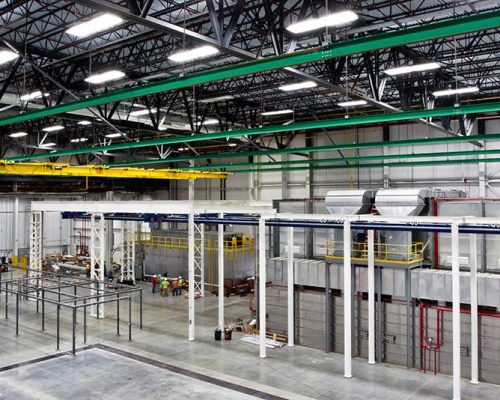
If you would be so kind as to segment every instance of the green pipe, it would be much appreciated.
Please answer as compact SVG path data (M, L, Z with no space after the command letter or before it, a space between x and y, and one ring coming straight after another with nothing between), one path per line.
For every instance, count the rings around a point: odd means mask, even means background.
M443 157L460 157L472 155L476 156L493 155L500 154L500 149L494 149L490 150L475 150L451 152L436 152L432 153L402 154L378 155L370 156L325 158L321 159L290 160L284 161L265 162L245 163L239 163L235 164L231 163L225 164L200 166L182 167L179 169L184 170L205 170L222 169L240 167L248 167L278 165L311 164L318 164L331 162L335 163L356 162L362 161L383 160L409 158L407 159L418 158Z
M250 74L259 73L291 66L320 61L332 58L381 49L405 45L412 43L432 40L444 37L497 28L500 24L500 11L494 11L475 15L452 18L442 21L354 39L320 48L307 50L240 63L221 68L156 82L102 94L84 99L4 118L0 122L0 126L51 116L62 113L157 93L189 87Z
M500 110L500 102L493 102L455 107L451 107L436 109L406 111L345 118L340 118L325 120L318 120L303 122L287 125L274 125L229 131L178 137L172 137L134 142L127 142L80 149L72 149L21 156L8 158L7 161L22 161L45 158L99 152L163 145L239 137L244 135L251 136L258 136L266 134L328 128L374 124L415 119L480 113L487 112L495 112ZM467 141L472 140L469 135Z
M334 145L296 148L274 149L256 151L238 152L214 153L205 154L194 156L187 156L163 159L147 159L132 161L116 162L105 164L111 167L134 166L186 162L191 161L211 159L221 159L285 154L302 153L312 153L319 152L360 149L390 147L397 147L423 145L454 143L477 141L485 141L500 140L500 134L490 134L486 135L460 136L449 136L433 138L421 139L399 140L387 142L354 143L345 145Z
M500 158L489 158L485 159L476 159L454 160L417 161L403 162L379 163L362 164L317 166L291 167L268 168L266 169L258 168L260 169L234 169L236 170L227 169L227 171L235 174L242 173L258 172L263 173L268 172L289 171L312 170L348 169L366 168L385 167L397 167L420 166L447 165L450 164L466 164L500 162Z

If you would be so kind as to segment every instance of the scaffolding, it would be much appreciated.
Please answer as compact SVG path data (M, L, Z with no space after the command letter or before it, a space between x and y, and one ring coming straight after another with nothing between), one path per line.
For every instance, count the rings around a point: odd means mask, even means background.
M105 246L106 242L105 231L105 221L103 213L92 213L90 221L90 256L91 270L92 292L91 290L92 299L91 315L97 318L104 318L104 303L97 303L95 295L104 289L105 269Z
M121 245L120 243L121 251L120 274L120 283L125 281L135 283L135 248L136 226L136 221L122 221L121 228Z
M30 250L29 273L30 278L40 278L42 270L43 250L43 216L42 212L38 211L32 211L30 215Z

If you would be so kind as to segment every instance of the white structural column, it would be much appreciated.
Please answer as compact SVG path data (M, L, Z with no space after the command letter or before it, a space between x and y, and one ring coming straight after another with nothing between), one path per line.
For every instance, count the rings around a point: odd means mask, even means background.
M372 230L368 230L368 301L368 364L375 364L375 266L374 231Z
M347 219L344 223L344 268L343 275L344 273L344 378L352 378L352 339L351 335L352 313L352 295L351 262L351 228L350 221Z
M13 226L13 256L15 256L18 264L19 262L19 258L18 260L19 254L19 198L16 196L14 200L14 205Z
M190 212L188 218L188 316L189 320L188 333L188 338L191 342L195 340L195 270L195 258L194 254L195 250L195 239L194 241L195 229L194 216L193 212Z
M220 329L223 329L225 324L224 317L224 224L218 224L218 324ZM219 218L223 218L224 214L220 213Z
M259 243L258 253L259 259L259 305L258 309L259 313L259 329L260 339L259 344L260 350L259 354L260 358L266 358L266 282L266 230L265 219L261 217L259 221L258 243Z
M39 211L32 211L30 217L30 250L29 273L29 277L33 278L37 278L41 276L42 269L43 249L43 213Z
M205 235L204 224L193 224L194 232L194 278L195 292L199 293L201 297L204 297L205 280L204 278L205 268L204 259L205 239Z
M103 213L98 213L96 214L92 213L90 221L90 252L91 274L91 278L94 282L91 291L91 296L97 296L102 293L104 286L105 273L104 268L106 249L105 222ZM104 304L93 304L91 308L91 315L100 318L104 318ZM90 303L96 303L99 297L91 299Z
M287 331L288 335L288 346L294 346L294 279L294 232L293 227L288 227L287 230L288 239L287 248L287 259L288 263L287 274L287 317L288 327Z
M479 384L478 373L478 299L477 276L477 234L471 234L470 237L470 301L471 323L471 383L475 384Z
M136 225L136 221L122 221L121 226L121 260L120 265L121 267L120 282L127 281L132 281L135 285L135 247Z
M460 281L459 258L459 228L457 222L453 222L451 226L452 274L452 321L453 343L453 400L461 400L461 367L460 330Z

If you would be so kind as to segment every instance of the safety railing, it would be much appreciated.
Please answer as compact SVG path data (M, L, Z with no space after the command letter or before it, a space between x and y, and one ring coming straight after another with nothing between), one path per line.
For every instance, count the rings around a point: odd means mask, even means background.
M404 264L411 264L417 262L423 261L423 256L424 242L415 242L411 243L374 243L375 260L377 262ZM330 259L344 259L344 245L343 241L327 241L326 244L325 258ZM355 261L367 261L368 257L368 242L351 242L351 259Z
M145 246L168 249L176 249L180 251L187 251L188 247L188 241L187 237L177 237L152 235L145 233L143 233L138 236L138 240ZM233 259L239 255L246 254L253 255L255 250L255 242L253 238L248 238L244 237L241 239L224 240L224 252L227 259ZM206 239L205 242L205 250L209 253L218 253L218 240Z

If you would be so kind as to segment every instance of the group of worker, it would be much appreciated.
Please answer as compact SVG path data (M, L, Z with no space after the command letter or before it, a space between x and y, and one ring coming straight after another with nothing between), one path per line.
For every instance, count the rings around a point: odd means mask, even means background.
M178 296L182 295L182 290L185 286L185 282L181 276L177 277L179 278L169 279L167 278L166 274L159 276L155 274L151 280L152 288L152 292L154 295L159 287L161 295L162 296L168 297L170 288L173 296Z

